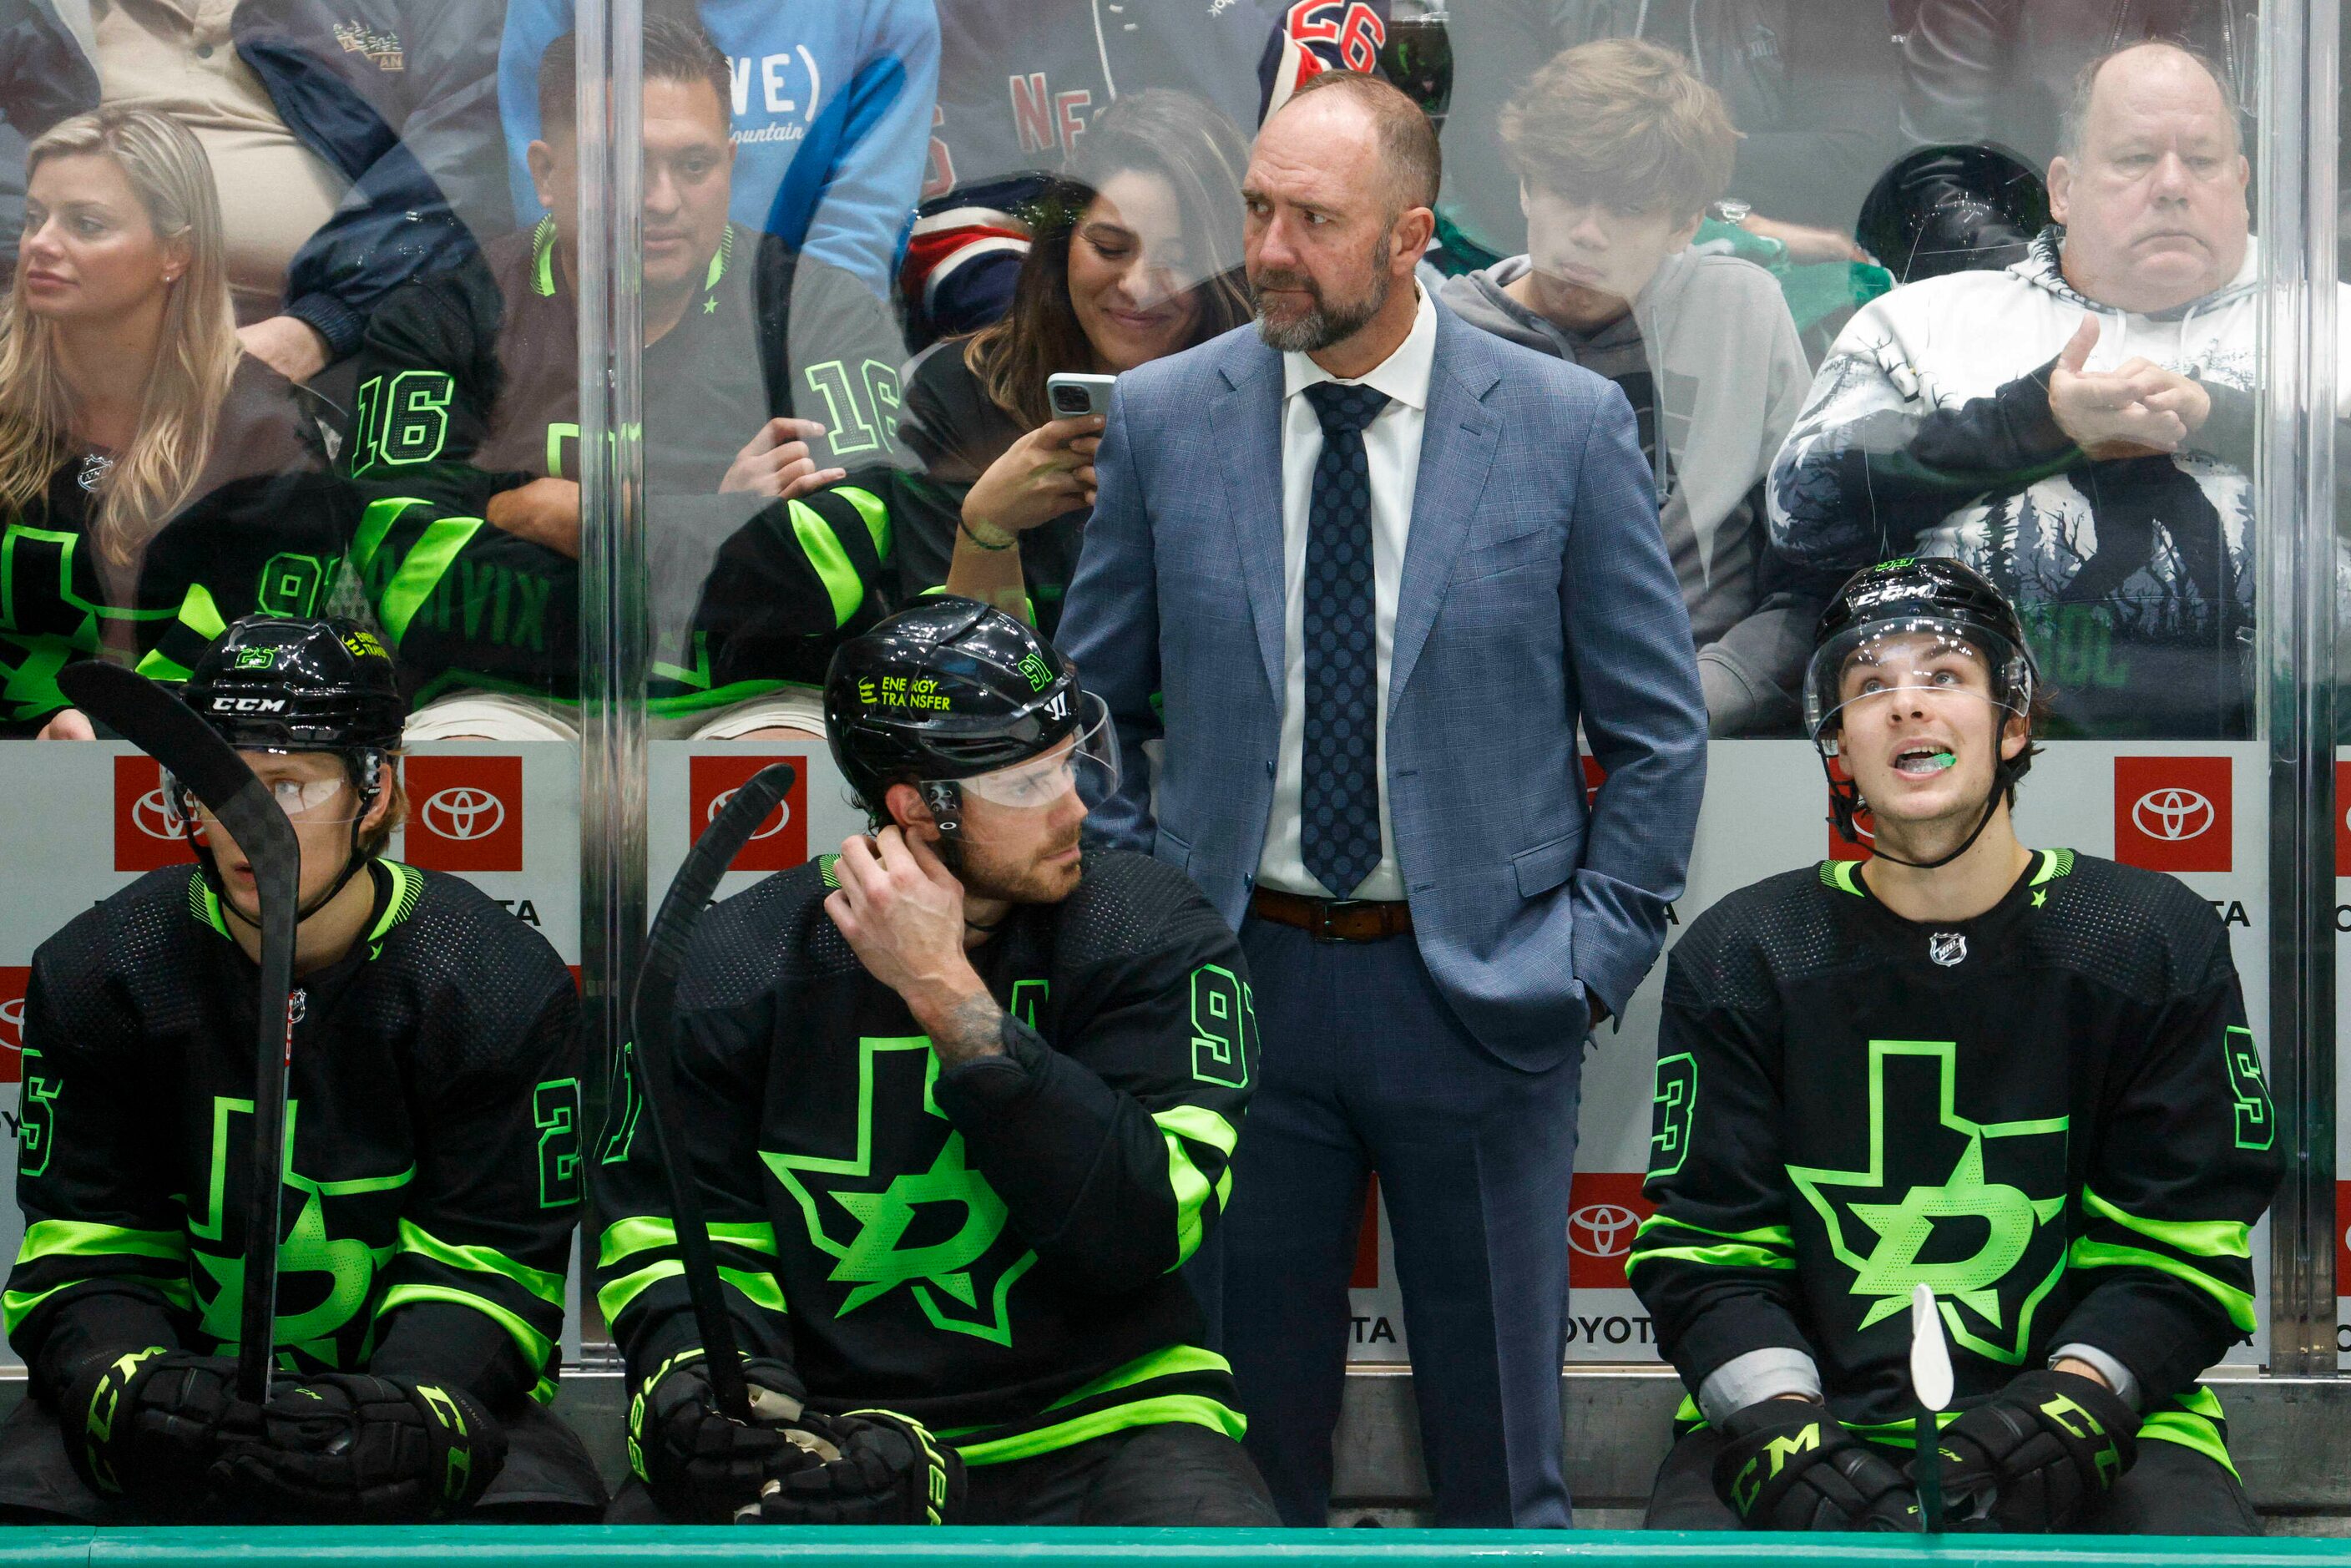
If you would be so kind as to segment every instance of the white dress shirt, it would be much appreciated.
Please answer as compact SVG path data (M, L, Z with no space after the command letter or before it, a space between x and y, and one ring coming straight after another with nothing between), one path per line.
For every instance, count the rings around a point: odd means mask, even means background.
M1373 386L1391 399L1363 434L1370 488L1376 642L1376 758L1381 859L1357 889L1327 889L1303 864L1301 821L1305 694L1301 592L1314 472L1323 445L1320 420L1304 389L1319 382L1338 381L1301 352L1285 352L1282 448L1285 696L1271 810L1257 878L1260 886L1309 896L1402 901L1406 895L1395 856L1387 793L1386 737L1388 685L1400 583L1415 494L1436 340L1436 307L1416 281L1418 307L1410 332L1390 357L1363 377L1340 384Z

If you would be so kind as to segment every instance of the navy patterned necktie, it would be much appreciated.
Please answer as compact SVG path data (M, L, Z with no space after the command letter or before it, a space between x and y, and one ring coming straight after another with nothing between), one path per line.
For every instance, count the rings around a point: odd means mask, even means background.
M1370 486L1363 431L1391 400L1374 388L1324 382L1304 388L1324 434L1311 492L1302 591L1303 731L1301 759L1301 855L1304 865L1336 898L1348 898L1381 860L1376 740L1376 628Z

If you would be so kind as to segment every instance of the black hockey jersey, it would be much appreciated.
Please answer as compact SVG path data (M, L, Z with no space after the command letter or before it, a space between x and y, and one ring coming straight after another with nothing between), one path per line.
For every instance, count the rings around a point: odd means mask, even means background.
M1661 1345L1693 1393L1737 1356L1782 1347L1811 1356L1832 1410L1865 1435L1898 1441L1916 1408L1907 1372L1910 1291L1925 1281L1940 1304L1962 1408L2068 1344L2103 1351L2137 1379L2147 1436L2188 1443L2226 1462L2218 1405L2195 1379L2256 1326L2249 1235L2279 1178L2273 1109L2221 922L2174 878L2058 850L2041 852L1997 906L1949 928L1910 923L1879 904L1850 862L1776 876L1732 894L1698 920L1669 955L1646 1193L1658 1207L1634 1240L1627 1276L1654 1317Z
M1195 1250L1229 1197L1229 1167L1257 1061L1250 990L1236 938L1181 873L1134 852L1090 851L1080 888L1061 904L1020 907L971 960L1008 1013L1007 1054L945 1071L902 999L867 974L823 910L830 860L776 875L711 910L695 936L681 986L677 1121L690 1145L730 1306L748 1354L792 1361L819 1407L888 1406L925 1422L976 1465L1020 1458L1126 1427L1186 1421L1241 1434L1228 1364L1202 1347L1202 1314L1176 1270ZM601 1303L638 1382L697 1343L656 1155L632 1095L617 1092L597 1149Z
M578 299L563 282L552 218L533 232L494 242L468 267L402 291L371 319L360 356L347 473L364 504L351 553L387 638L420 703L456 687L523 692L566 701L576 698L580 581L577 559L491 525L485 515L492 497L540 477L580 479ZM786 504L718 490L735 456L771 416L811 416L838 428L840 411L794 406L788 345L796 267L779 244L730 228L679 323L643 352L644 495L653 648L648 706L656 714L690 714L790 685L819 685L834 646L883 614L891 538L883 503L860 490L824 490ZM895 415L895 367L886 367L891 417Z
M363 938L341 962L298 977L287 1117L290 1161L281 1205L277 1346L289 1370L372 1370L455 1380L497 1408L528 1393L553 1397L569 1247L581 1189L575 988L551 947L466 883L377 861L376 904ZM250 1156L256 969L230 936L225 915L192 866L156 871L78 916L36 952L26 1005L18 1197L27 1229L4 1296L6 1330L42 1393L56 1391L87 1358L155 1344L229 1354L238 1342Z

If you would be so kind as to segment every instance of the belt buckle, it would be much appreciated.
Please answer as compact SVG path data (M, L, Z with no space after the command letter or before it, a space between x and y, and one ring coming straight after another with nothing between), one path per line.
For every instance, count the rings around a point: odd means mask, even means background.
M1367 907L1373 901L1352 899L1317 901L1318 923L1312 934L1316 941L1324 943L1360 944L1364 939L1340 934L1332 928L1332 916Z

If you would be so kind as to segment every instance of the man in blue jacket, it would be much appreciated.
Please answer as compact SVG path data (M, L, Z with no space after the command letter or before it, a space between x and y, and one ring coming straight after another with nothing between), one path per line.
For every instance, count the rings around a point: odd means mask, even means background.
M1223 1343L1252 1419L1248 1442L1288 1524L1325 1522L1348 1314L1346 1291L1369 1169L1379 1171L1395 1238L1438 1524L1566 1527L1558 1383L1568 1295L1565 1236L1582 1046L1593 1024L1622 1010L1662 945L1668 901L1679 893L1702 788L1706 720L1689 631L1628 403L1593 373L1468 328L1414 280L1434 226L1438 149L1422 110L1376 78L1331 71L1303 85L1261 131L1244 185L1246 256L1258 324L1121 376L1098 454L1099 497L1061 625L1062 645L1118 723L1124 754L1164 736L1156 800L1144 768L1094 814L1097 831L1183 867L1240 935L1254 982L1263 1062L1224 1238ZM1577 751L1578 719L1608 778L1587 810Z

